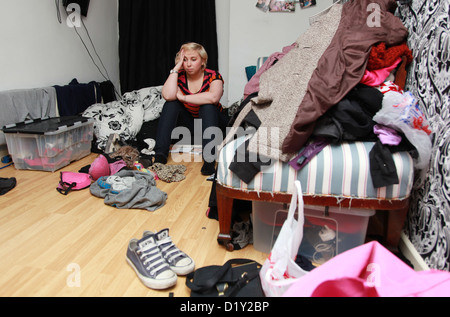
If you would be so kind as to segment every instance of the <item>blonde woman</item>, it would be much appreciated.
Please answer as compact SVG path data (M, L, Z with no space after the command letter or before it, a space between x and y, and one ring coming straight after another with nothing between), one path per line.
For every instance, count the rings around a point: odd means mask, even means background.
M220 100L223 94L223 79L219 72L207 68L208 55L203 46L196 43L187 43L182 46L176 56L174 69L173 67L162 89L162 94L166 102L162 111L158 126L155 150L155 162L166 164L172 137L172 131L178 126L189 127L190 131L194 131L194 119L201 119L202 127L202 143L204 164L201 171L203 175L212 175L215 170L215 148L217 144L209 144L212 142L218 143L222 140L223 134L217 142L217 134L205 133L206 129L224 132L229 119L226 111L222 107Z

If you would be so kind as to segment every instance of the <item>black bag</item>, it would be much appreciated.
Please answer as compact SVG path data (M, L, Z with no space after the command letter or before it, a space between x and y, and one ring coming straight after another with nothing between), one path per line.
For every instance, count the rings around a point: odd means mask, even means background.
M191 289L191 297L265 297L261 285L259 274L261 268L260 264L252 260L246 259L233 259L228 261L222 266L208 266L200 268L186 276L186 286Z

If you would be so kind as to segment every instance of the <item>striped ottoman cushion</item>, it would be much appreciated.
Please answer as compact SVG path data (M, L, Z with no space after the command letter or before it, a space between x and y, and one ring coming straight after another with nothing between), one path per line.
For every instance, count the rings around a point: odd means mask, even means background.
M399 184L378 188L374 188L370 171L369 154L374 144L373 142L352 142L335 145L328 145L298 172L287 163L276 161L272 166L257 174L253 180L247 184L241 180L227 168L232 161L237 148L245 141L245 135L226 144L220 152L218 162L217 182L224 186L245 191L287 193L292 194L294 190L294 180L300 180L305 196L329 196L343 198L401 200L409 197L413 182L413 162L411 156L406 152L398 152L393 154L399 180Z

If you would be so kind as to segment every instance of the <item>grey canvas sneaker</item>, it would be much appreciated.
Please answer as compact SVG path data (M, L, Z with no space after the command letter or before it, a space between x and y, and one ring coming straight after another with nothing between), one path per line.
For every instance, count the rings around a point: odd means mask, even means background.
M179 275L186 275L192 272L195 268L195 264L193 260L186 254L182 251L178 249L176 245L173 243L171 238L169 235L169 229L163 229L157 233L153 233L150 231L145 231L143 236L154 235L155 237L156 243L161 251L162 255L172 271Z
M132 239L129 243L126 259L130 266L133 268L143 284L152 289L166 289L176 284L177 280L177 276L170 268L162 256L161 252L156 242L156 235L147 235L140 239Z

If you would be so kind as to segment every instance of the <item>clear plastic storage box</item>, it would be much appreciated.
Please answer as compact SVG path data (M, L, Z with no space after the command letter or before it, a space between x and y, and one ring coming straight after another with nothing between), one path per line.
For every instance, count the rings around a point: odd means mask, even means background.
M364 244L369 218L375 214L373 210L331 207L305 206L304 209L305 221L303 237L299 250L299 254L310 260L314 264L321 264L325 262L335 255L360 245ZM261 252L270 253L283 224L287 217L288 210L289 206L285 204L254 201L253 206L252 218L253 224L253 241L255 249Z
M78 116L64 117L31 120L3 127L9 153L13 160L16 169L22 169L48 171L53 172L69 164L73 161L83 158L91 153L91 145L93 138L93 128L94 122L92 118L86 118Z

